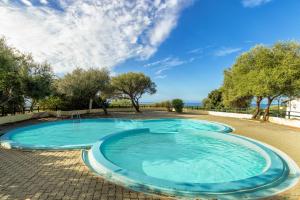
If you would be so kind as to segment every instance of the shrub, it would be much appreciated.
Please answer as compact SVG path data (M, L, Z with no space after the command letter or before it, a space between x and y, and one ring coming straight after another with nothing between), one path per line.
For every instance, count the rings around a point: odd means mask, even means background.
M152 105L155 107L164 107L163 102L157 102Z
M175 110L177 113L181 113L184 105L183 101L180 99L173 99L172 101L172 105Z
M171 101L165 101L164 103L164 107L166 107L167 111L170 112L172 111L172 105Z
M132 107L132 104L130 100L128 99L114 99L110 102L110 106L113 107Z
M49 97L48 97L39 101L39 106L44 110L55 110L57 108L61 109L61 108L63 104L63 100L60 98L56 96L51 96Z
M158 102L154 104L154 107L162 107L166 108L168 112L171 112L172 110L172 105L171 101L161 101L163 102Z

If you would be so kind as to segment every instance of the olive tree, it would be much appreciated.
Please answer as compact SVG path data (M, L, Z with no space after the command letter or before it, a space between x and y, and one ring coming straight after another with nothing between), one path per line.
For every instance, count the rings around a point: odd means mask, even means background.
M265 96L267 99L267 106L264 113L263 119L267 121L269 114L270 110L270 106L275 98L282 96L290 96L299 95L299 91L300 87L299 83L300 77L300 44L295 42L279 42L274 45L270 48L272 61L268 63L271 63L266 68L261 71L262 77L266 78L262 82L262 87L264 87Z
M114 88L112 87L110 82L96 94L96 100L95 102L99 104L102 108L104 112L105 115L109 114L108 113L107 109L109 106L109 99L113 98L115 95Z
M0 39L0 105L8 109L20 107L23 107L25 99L31 99L32 106L39 100L45 97L51 93L50 89L52 81L53 75L50 65L46 64L42 64L36 63L30 55L26 55L21 53L17 50L8 46L4 39Z
M214 109L221 108L223 107L222 90L223 89L216 89L212 91L208 94L208 97L203 100L202 103L203 107L205 107L207 109Z
M267 121L270 111L270 107L274 99L280 96L288 96L299 95L300 63L300 45L296 42L280 42L270 47L260 45L253 48L240 56L232 67L225 74L224 85L225 99L229 100L241 97L253 96L256 102L256 110L252 117L256 119L260 112L260 103L265 97L267 100L267 105L265 109L263 119Z
M222 88L222 105L226 108L248 108L250 107L253 96L249 94L239 94L239 90L237 90L235 83L236 80L233 79L232 74L230 70L226 70L224 73L224 82Z
M224 76L224 81L223 85L224 91L224 104L229 106L233 102L239 99L243 99L249 102L254 96L256 104L256 108L253 114L252 119L256 119L260 112L260 105L262 100L265 95L265 91L263 87L261 87L262 80L261 77L262 77L261 70L265 68L266 65L270 64L266 62L270 60L270 54L269 49L263 46L259 45L250 50L249 52L246 52L239 56L234 64L230 69L225 71Z
M9 47L6 43L4 39L2 39L4 38L0 39L0 106L6 106L10 104L12 102L17 103L15 102L20 103L24 102L23 96L24 92L22 90L22 82L19 73L20 66L21 64L20 59L21 61L21 57L15 49Z
M97 69L91 68L87 70L77 68L72 72L67 74L56 82L56 86L58 93L63 95L68 98L70 98L72 103L74 107L80 108L81 106L88 107L90 111L92 109L93 101L99 99L103 109L105 113L107 113L106 108L104 102L110 92L111 92L110 87L110 79L109 72L106 68L101 69Z
M130 99L132 104L136 111L136 112L140 112L140 110L139 101L142 96L142 95L147 93L151 95L155 93L156 93L156 87L155 83L151 81L150 77L147 76L142 73L138 73L130 72L128 73L124 73L112 78L112 85L116 91L117 92L124 97Z
M40 64L34 63L33 61L29 61L24 67L26 69L22 69L26 72L25 73L22 79L23 79L23 87L25 94L25 96L31 100L31 111L38 101L43 99L51 94L52 90L52 83L54 78L54 74L53 73L50 65L46 63Z

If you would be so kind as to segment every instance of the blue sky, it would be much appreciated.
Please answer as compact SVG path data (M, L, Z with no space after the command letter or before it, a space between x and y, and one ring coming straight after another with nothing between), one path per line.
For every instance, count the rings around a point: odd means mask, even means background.
M35 59L41 62L45 60L52 64L56 73L62 75L71 71L78 66L83 68L96 67L108 67L115 74L131 71L143 72L150 76L157 85L158 93L152 96L145 96L142 101L157 101L175 98L180 98L192 102L199 102L212 90L222 85L223 71L234 63L236 57L256 44L264 44L269 45L280 40L300 40L300 34L300 1L296 0L167 0L146 1L96 0L79 0L75 1L63 0L0 0L0 35L6 37L8 43L25 52L31 52Z
M129 61L115 68L117 72L136 71L141 71L151 76L157 84L158 88L158 94L144 99L158 101L156 100L180 97L188 101L196 102L206 97L208 92L220 86L223 80L223 71L234 63L236 57L242 52L247 50L257 44L264 44L268 45L280 40L300 40L300 19L299 15L300 7L300 1L294 0L275 0L268 3L252 7L244 7L239 0L228 1L212 0L199 0L182 12L176 28L172 32L159 48L155 55L145 62ZM148 64L164 60L167 58L178 61L178 65L168 67L171 68L159 74L159 70L164 68L164 64L158 64L153 67L144 67Z

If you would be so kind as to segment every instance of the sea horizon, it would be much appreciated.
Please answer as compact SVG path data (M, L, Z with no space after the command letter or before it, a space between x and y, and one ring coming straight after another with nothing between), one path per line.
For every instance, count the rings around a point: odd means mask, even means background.
M202 106L202 102L190 102L186 101L188 102L184 102L184 106L187 107L193 107L191 106L198 107L196 106L200 107ZM158 102L141 102L141 105L150 104L154 104ZM267 104L266 103L262 103L261 106L261 108L266 108L267 106ZM257 106L256 105L255 103L251 103L251 106L249 107L253 108ZM279 105L276 103L272 103L272 106Z

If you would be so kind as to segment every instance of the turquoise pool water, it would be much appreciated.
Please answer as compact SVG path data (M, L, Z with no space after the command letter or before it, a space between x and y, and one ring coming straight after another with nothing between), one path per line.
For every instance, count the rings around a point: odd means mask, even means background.
M82 158L86 165L94 172L111 181L137 191L187 197L198 197L222 199L236 199L264 197L284 190L299 182L299 168L288 156L277 150L259 142L238 135L226 134L233 130L226 125L205 121L186 119L131 120L127 119L83 119L79 120L67 120L43 123L35 125L18 128L8 132L0 138L1 145L10 148L33 149L82 149Z
M198 129L185 128L172 132L154 132L149 129L133 129L109 135L101 139L93 145L91 149L83 151L82 156L85 163L92 171L111 181L137 191L161 194L169 196L180 196L185 198L232 199L253 199L262 198L284 190L297 182L299 178L299 170L287 156L283 158L272 150L261 143L241 136L236 135Z
M268 164L266 158L259 152L254 149L238 143L227 141L223 139L213 137L203 131L195 133L189 130L183 132L169 133L154 133L145 131L137 134L129 134L104 143L101 149L104 156L111 162L121 168L133 172L146 176L157 178L169 181L178 182L201 183L218 183L235 181L259 175L264 171Z
M203 130L223 132L228 132L232 129L223 125L203 121L183 119L169 119L147 120L110 119L83 119L81 120L67 120L55 122L51 122L19 128L8 132L0 139L7 141L12 147L29 148L54 148L58 149L69 148L81 148L90 146L98 140L106 135L125 130L140 128L149 128L154 132L173 132L178 130L187 128L195 130Z

